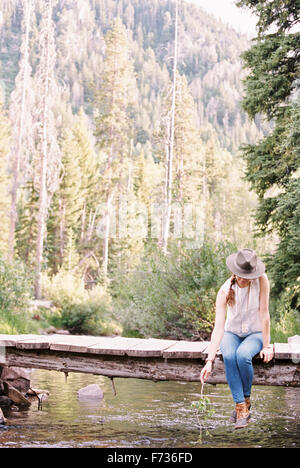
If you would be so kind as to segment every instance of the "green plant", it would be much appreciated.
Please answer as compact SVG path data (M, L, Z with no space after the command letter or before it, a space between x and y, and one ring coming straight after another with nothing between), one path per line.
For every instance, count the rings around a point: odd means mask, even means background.
M236 248L228 244L220 243L216 246L207 242L199 249L184 249L174 245L170 247L170 253L164 257L159 249L154 249L147 254L137 269L125 275L119 271L112 280L111 293L113 297L113 309L124 329L140 333L145 336L162 337L170 337L176 339L183 339L195 336L205 338L211 333L215 312L215 301L217 290L229 275L225 262L226 256Z
M107 302L98 300L98 302L86 302L78 304L71 304L63 309L61 313L61 323L63 327L68 329L72 333L77 334L100 335L104 335L121 334L122 329L118 323L109 316L109 311L107 307Z
M203 395L204 386L204 382L201 387L201 392L200 399L191 403L191 407L195 412L197 420L198 423L200 428L200 432L198 440L199 443L202 444L202 433L204 426L205 422L210 418L212 417L215 412L214 408L213 408L210 400L209 397ZM211 436L207 428L206 427L206 432L205 432L207 436Z
M32 331L33 326L29 316L29 301L31 296L30 275L21 261L15 261L10 264L6 262L0 253L0 333L8 333L10 334L25 333Z
M84 282L80 276L73 273L73 272L60 269L56 275L49 276L46 272L42 273L42 294L53 302L60 309L65 307L71 304L83 302L86 299L87 295L85 288Z
M112 313L111 300L109 293L101 286L97 285L90 289L86 289L82 278L69 271L61 269L56 275L49 277L45 273L43 276L43 294L54 303L53 311L44 315L44 317L52 326L64 328L75 334L104 335L121 334L122 328Z
M273 298L270 316L271 314L271 336L272 342L287 342L288 337L300 334L300 285L299 281L294 285L287 288L280 296L277 300Z

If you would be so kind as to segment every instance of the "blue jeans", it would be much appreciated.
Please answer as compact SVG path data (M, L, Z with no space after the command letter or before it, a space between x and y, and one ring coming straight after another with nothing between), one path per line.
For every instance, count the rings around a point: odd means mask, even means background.
M235 403L240 403L245 401L245 397L250 397L253 378L253 373L252 358L261 351L263 344L262 332L252 333L244 337L241 337L230 332L225 332L220 347L223 357L227 381L229 386Z

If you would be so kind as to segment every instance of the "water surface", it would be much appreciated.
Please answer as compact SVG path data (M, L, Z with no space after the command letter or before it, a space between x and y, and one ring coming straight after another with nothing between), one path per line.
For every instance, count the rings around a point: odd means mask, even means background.
M116 397L109 378L74 373L69 375L66 384L64 374L52 371L33 370L32 387L51 391L49 398L43 401L42 410L38 410L38 404L35 400L28 411L10 412L8 425L0 427L0 448L24 447L107 448L121 447L126 448L172 448L265 447L300 447L300 389L257 386L253 387L252 403L252 419L248 428L233 432L233 424L228 420L234 407L228 385L205 386L204 392L210 399L215 413L207 420L202 422L201 438L199 423L191 403L200 399L201 383L165 382L154 383L150 381L131 379L115 379ZM104 393L104 399L100 401L79 401L76 394L79 389L91 383L99 383Z

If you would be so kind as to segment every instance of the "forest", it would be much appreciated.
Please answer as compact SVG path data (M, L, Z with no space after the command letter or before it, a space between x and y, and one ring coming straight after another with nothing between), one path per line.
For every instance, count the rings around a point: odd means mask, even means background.
M283 341L300 330L299 171L300 123L299 80L299 33L292 28L299 20L299 10L289 1L283 11L266 6L259 11L258 36L254 42L188 2L169 0L1 0L0 24L0 211L2 222L0 234L0 333L42 333L52 327L80 334L206 339L213 328L216 292L229 275L225 262L226 256L242 247L253 248L266 262L271 289L272 340ZM256 2L241 0L240 5L255 9Z

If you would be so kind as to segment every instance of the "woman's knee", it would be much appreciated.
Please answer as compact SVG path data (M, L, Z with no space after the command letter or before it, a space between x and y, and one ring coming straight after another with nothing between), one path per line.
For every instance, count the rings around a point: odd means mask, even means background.
M228 361L228 362L232 361L236 361L236 351L239 345L239 342L235 336L229 333L225 333L221 342L220 347L220 348L224 361Z
M238 363L241 364L246 363L248 364L252 362L252 356L247 349L245 349L241 347L236 351L236 358Z
M224 347L225 348L221 347L220 349L223 357L224 362L232 362L236 361L236 351L233 349L228 348Z
M262 347L262 341L259 335L260 334L253 334L246 338L245 340L238 348L236 354L238 363L239 362L252 362L252 358L256 355L258 354Z

